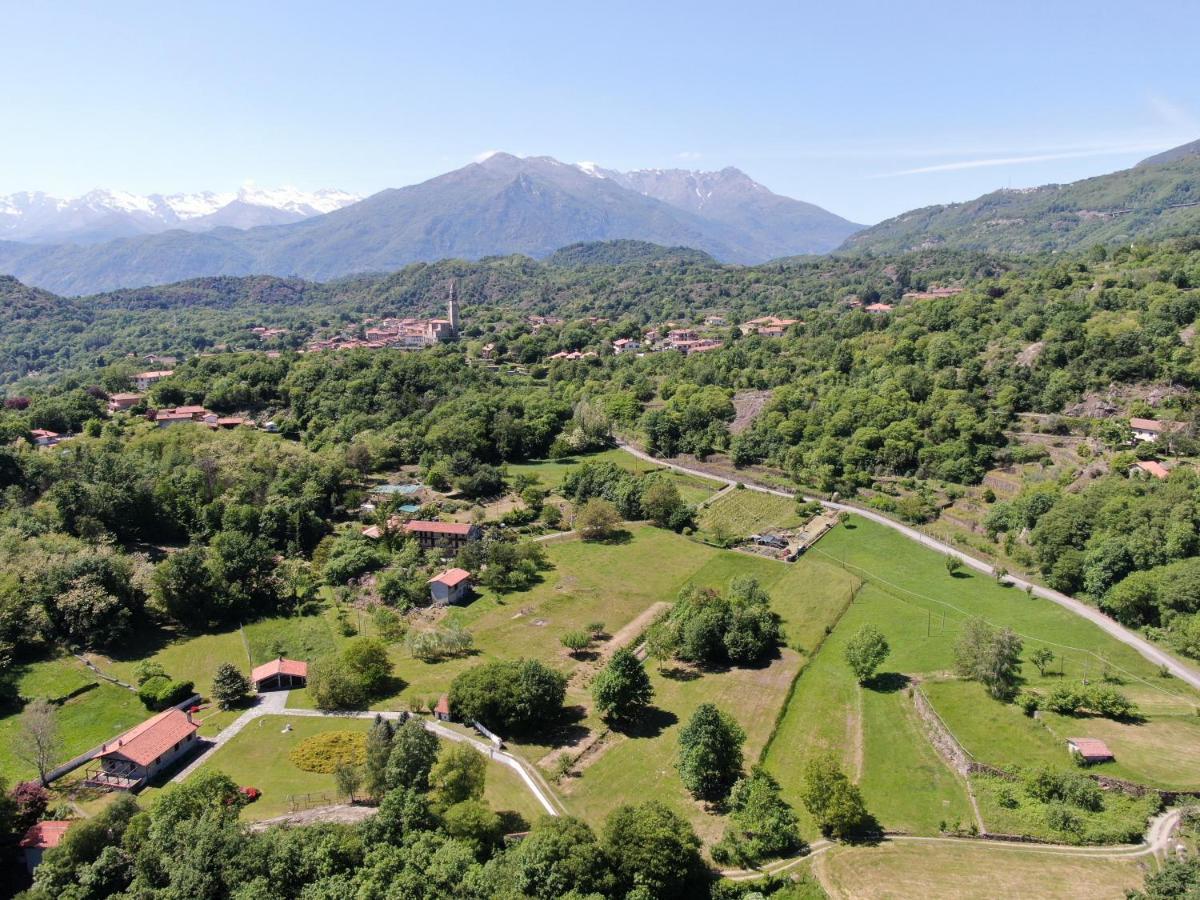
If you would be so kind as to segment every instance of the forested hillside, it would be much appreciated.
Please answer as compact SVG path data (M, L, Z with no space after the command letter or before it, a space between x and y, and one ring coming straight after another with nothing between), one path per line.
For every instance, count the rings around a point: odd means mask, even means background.
M1170 150L1161 161L1064 185L1052 184L1034 188L999 190L967 202L915 209L850 236L841 249L892 253L937 246L1015 253L1080 250L1096 243L1116 244L1194 234L1200 221L1200 158L1194 152L1177 154Z

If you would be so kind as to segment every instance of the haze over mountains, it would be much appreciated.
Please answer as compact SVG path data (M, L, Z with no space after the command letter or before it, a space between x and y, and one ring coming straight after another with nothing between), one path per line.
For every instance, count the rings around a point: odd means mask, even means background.
M416 185L382 191L356 203L296 223L249 228L217 227L199 234L175 230L84 245L34 245L0 241L0 269L29 283L61 293L82 294L122 287L165 283L206 275L277 274L327 279L359 272L393 270L412 262L521 253L541 259L567 244L601 240L628 239L699 249L724 262L754 263L778 256L828 252L861 227L818 207L776 195L734 168L702 174L675 170L627 173L566 164L547 157L520 158L501 153Z
M1200 140L1146 158L1132 168L1067 184L1052 184L1028 189L995 191L969 202L925 207L889 219L849 237L842 249L896 252L940 246L1007 252L1065 251L1098 244L1127 243L1136 239L1168 238L1200 231Z
M124 237L161 232L174 228L200 232L222 226L238 228L290 223L336 210L362 199L357 195L330 189L306 192L291 188L267 189L247 184L237 191L139 195L128 192L98 189L76 198L57 198L41 192L22 192L0 197L0 239L36 243L93 243Z
M0 199L0 258L0 272L61 294L84 294L219 275L296 275L315 280L396 269L414 262L520 254L542 259L569 245L618 241L599 252L607 261L635 242L696 250L722 262L751 264L782 257L840 251L898 252L939 246L1017 253L1053 251L1194 233L1200 229L1200 144L1200 140L1149 158L1129 169L1068 184L993 192L969 202L920 208L865 229L817 206L775 194L734 167L712 172L659 169L618 172L589 163L565 164L549 157L520 158L502 152L413 186L385 190L361 200L338 190L305 194L288 190L142 197L99 191L70 202L27 193Z

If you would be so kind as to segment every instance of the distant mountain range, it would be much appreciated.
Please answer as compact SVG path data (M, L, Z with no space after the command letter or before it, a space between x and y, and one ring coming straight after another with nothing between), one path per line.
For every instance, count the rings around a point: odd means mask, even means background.
M222 226L240 228L291 223L338 209L360 200L360 196L337 190L305 192L292 188L268 189L248 185L235 192L207 192L165 195L144 195L98 189L76 198L58 198L39 192L23 192L0 197L0 240L39 243L95 243L125 237L156 233L176 228L192 231L203 231Z
M1099 244L1127 243L1133 240L1164 238L1200 232L1200 140L1150 157L1132 168L1063 185L1054 184L1023 190L1000 190L968 202L922 208L902 214L852 235L840 249L849 251L899 252L943 246L977 250L1009 252L1063 251Z
M258 274L294 275L323 280L360 272L393 270L412 262L518 254L541 258L573 243L627 239L697 249L725 262L754 263L776 257L828 252L861 227L818 207L777 195L734 168L708 173L664 170L618 173L587 164L569 165L547 157L520 158L499 152L483 160L413 186L383 191L367 198L297 222L239 229L237 222L214 223L201 233L176 229L87 244L41 244L0 241L0 272L12 274L27 283L65 294L85 294L124 287L168 283L199 276Z

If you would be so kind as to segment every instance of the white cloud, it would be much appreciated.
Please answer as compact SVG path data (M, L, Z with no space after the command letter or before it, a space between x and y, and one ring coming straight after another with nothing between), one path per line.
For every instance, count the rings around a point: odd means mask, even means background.
M1061 152L1047 152L951 161L874 175L870 178L883 178L967 170L981 168L1028 164L1058 160L1120 155L1131 153L1148 153L1157 152L1172 146L1171 141L1161 142L1101 146Z
M1193 140L1200 135L1200 120L1192 112L1162 96L1152 94L1147 98L1152 109L1165 124L1176 131L1190 136L1187 140Z
M702 158L702 154L697 151L683 151L676 154L677 158L681 160L690 161L698 160Z
M481 163L489 159L493 156L504 151L494 150L487 150L474 156L474 162Z

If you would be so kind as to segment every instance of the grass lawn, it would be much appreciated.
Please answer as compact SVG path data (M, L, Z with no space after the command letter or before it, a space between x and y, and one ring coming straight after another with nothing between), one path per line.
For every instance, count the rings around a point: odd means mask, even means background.
M63 762L119 734L151 715L133 692L101 681L97 687L67 701L60 707L58 718L62 747L57 756L58 761ZM36 776L35 769L17 758L14 745L20 733L19 712L14 712L0 719L0 774L9 784Z
M675 483L684 501L689 504L697 504L720 489L721 483L712 480L679 472L649 463L618 449L611 449L597 454L583 455L557 460L542 460L508 464L507 469L510 476L525 474L536 478L546 490L557 490L570 471L585 462L611 462L624 469L637 473L661 472Z
M1200 752L1196 748L1200 722L1194 714L1198 695L1176 680L1160 678L1154 665L1089 622L1052 603L1003 586L975 572L950 577L939 555L883 527L853 516L852 527L835 529L811 553L829 561L845 562L848 570L868 580L839 632L855 621L871 621L884 632L893 650L884 667L890 671L924 675L926 693L959 740L983 761L1002 766L1042 764L1068 765L1064 739L1076 736L1110 736L1123 748L1116 762L1099 768L1118 776L1164 787L1194 787L1200 784ZM1047 716L1048 727L1023 715L1016 707L991 700L977 685L945 679L953 668L953 647L960 624L971 614L1011 627L1023 637L1026 657L1037 646L1048 645L1060 654L1065 677L1049 672L1044 677L1027 661L1022 668L1026 687L1043 691L1065 679L1095 678L1107 667L1124 680L1121 689L1137 702L1148 720L1144 725L1122 725L1094 719L1069 719Z
M783 577L787 567L772 561L714 549L662 529L639 525L631 529L626 540L607 543L572 541L548 545L545 550L554 568L545 572L543 581L528 591L499 596L484 594L465 607L451 610L448 615L473 633L477 653L469 657L430 663L412 658L401 644L390 648L397 674L406 684L398 695L382 699L373 708L400 709L415 699L435 698L446 691L456 674L483 661L498 658L535 657L568 673L578 665L558 642L563 633L596 621L603 622L611 635L659 601L672 601L687 581L723 588L735 573L754 572L766 583ZM296 691L289 700L294 707L309 703L305 692Z
M710 843L720 839L725 819L707 811L686 793L674 768L679 730L701 703L710 702L733 715L746 731L745 757L749 766L759 758L787 696L792 681L828 624L832 623L848 601L853 581L840 570L816 560L803 560L791 566L744 554L718 552L691 578L695 583L720 587L738 572L756 575L771 594L772 605L781 616L789 646L766 667L697 673L667 667L665 676L650 666L657 713L650 728L637 736L611 733L598 756L562 787L569 810L597 825L616 806L649 796L662 800L690 819L703 839ZM590 720L584 723L590 729L601 728L601 722Z
M1142 872L1139 860L1115 860L1081 856L1065 856L1017 846L982 845L965 842L888 842L876 847L840 847L813 858L813 870L832 898L874 898L953 897L957 900L993 900L998 897L1050 898L1123 897L1125 890L1142 886Z
M19 696L29 699L39 698L52 699L65 698L75 691L102 680L85 668L81 662L69 655L64 655L58 658L17 666L17 687Z
M755 491L735 489L726 494L704 510L699 519L699 526L703 531L712 532L720 526L729 535L744 537L752 533L797 527L802 521L796 513L794 500Z
M868 808L886 828L922 834L936 834L942 821L969 820L970 810L963 784L936 753L923 733L909 698L894 679L880 678L877 686L859 687L843 658L845 642L868 621L880 627L895 612L891 598L867 585L862 588L832 634L802 674L764 762L781 784L786 798L798 809L806 838L817 838L817 830L798 801L806 762L820 752L834 752L849 775L860 784ZM884 673L895 672L890 659L884 665Z
M317 615L301 617L272 617L245 624L244 635L236 628L212 634L197 635L177 634L166 630L143 638L142 642L115 658L94 656L96 663L103 670L133 684L135 667L145 658L160 664L174 678L193 681L198 692L207 697L216 667L224 662L232 663L248 675L252 667L274 658L271 649L277 641L283 645L286 655L303 660L310 660L333 649L344 640L336 626L333 610L326 610Z
M244 817L251 820L272 818L289 812L288 795L327 793L329 803L339 802L333 775L308 772L298 769L289 758L290 751L308 737L329 731L368 731L372 723L370 719L326 719L280 715L260 717L207 760L201 770L223 772L242 785L252 785L263 791L262 798L245 808ZM485 799L498 811L512 810L530 822L537 815L541 807L512 771L498 764L489 764ZM293 731L283 732L284 724L291 722Z

